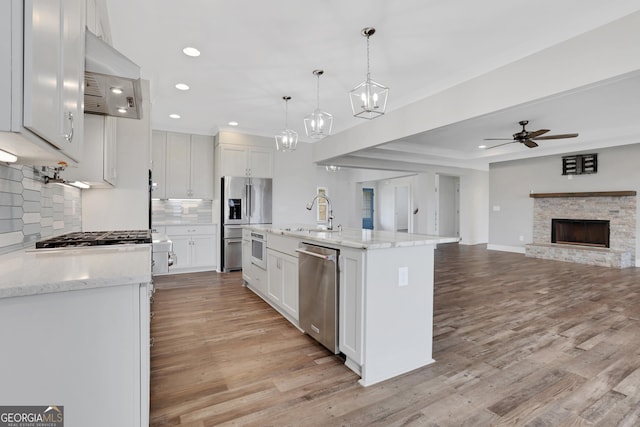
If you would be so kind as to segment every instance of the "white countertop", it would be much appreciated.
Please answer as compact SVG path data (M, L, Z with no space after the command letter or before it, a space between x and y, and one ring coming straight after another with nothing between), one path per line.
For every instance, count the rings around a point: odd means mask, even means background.
M250 225L245 227L280 235L289 236L322 243L359 249L377 249L401 247L431 245L442 243L459 242L459 237L448 237L408 233L344 228L341 230L335 229L331 231L321 230L317 226L303 225L280 225L264 224L262 225Z
M0 298L4 298L120 285L151 282L151 244L120 245L69 249L28 249L9 253L0 256Z

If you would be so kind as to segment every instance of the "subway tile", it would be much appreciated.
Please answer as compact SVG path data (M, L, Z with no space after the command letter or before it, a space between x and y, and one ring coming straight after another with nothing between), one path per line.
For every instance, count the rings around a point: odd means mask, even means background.
M8 219L6 220L0 220L0 233L10 233L15 232L22 231L24 223L23 223L22 219Z
M5 179L0 179L0 193L21 194L23 191L23 186L21 181L13 181Z
M23 217L23 211L22 207L16 206L0 206L0 219L18 219Z
M0 165L0 179L4 179L18 182L22 181L23 177L23 173L21 169L10 167L4 165Z

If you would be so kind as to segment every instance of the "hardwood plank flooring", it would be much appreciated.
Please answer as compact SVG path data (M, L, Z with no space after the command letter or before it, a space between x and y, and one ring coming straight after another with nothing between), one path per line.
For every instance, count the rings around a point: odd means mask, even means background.
M211 272L156 277L152 325L154 345L151 351L151 426L205 427L222 425L252 426L639 426L640 418L640 268L621 270L528 258L518 254L489 251L483 247L446 244L435 250L434 364L367 388L357 385L358 377L315 341L300 332L242 284L241 273L218 274Z

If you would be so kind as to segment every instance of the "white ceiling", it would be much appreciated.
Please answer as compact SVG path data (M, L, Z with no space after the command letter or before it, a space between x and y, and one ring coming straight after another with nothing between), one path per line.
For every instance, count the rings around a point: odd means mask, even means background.
M334 115L334 134L364 122L351 116L347 92L366 77L366 39L359 34L363 27L372 26L378 31L371 39L371 78L390 87L388 110L394 110L639 10L638 0L606 2L599 0L487 0L483 1L385 0L275 0L269 1L247 0L107 0L114 46L142 67L142 77L151 81L152 128L210 135L225 129L270 137L284 127L284 95L289 95L289 125L304 138L303 117L315 109L316 85L313 69L326 70L320 81L321 107ZM529 119L528 130L551 129L551 133L580 132L580 140L547 141L537 153L553 153L607 145L608 129L635 126L637 135L640 77L622 81L497 112L353 154L365 158L384 158L417 163L487 164L489 158L501 160L522 157L526 151L519 143L481 152L477 147L485 137L507 137L519 130L518 121ZM196 59L181 54L184 46L198 47L203 54ZM186 93L175 89L175 83L187 83L192 89ZM235 129L226 124L233 119L241 124ZM169 119L169 113L181 114L182 119ZM593 105L585 112L584 105Z

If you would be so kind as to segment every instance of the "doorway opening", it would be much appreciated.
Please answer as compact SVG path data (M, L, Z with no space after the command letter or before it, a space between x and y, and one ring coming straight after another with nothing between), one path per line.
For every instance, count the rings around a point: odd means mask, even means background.
M362 188L362 228L367 229L374 230L374 188Z
M436 175L437 191L437 202L438 206L436 224L436 228L438 236L451 236L460 237L460 179L458 176Z

